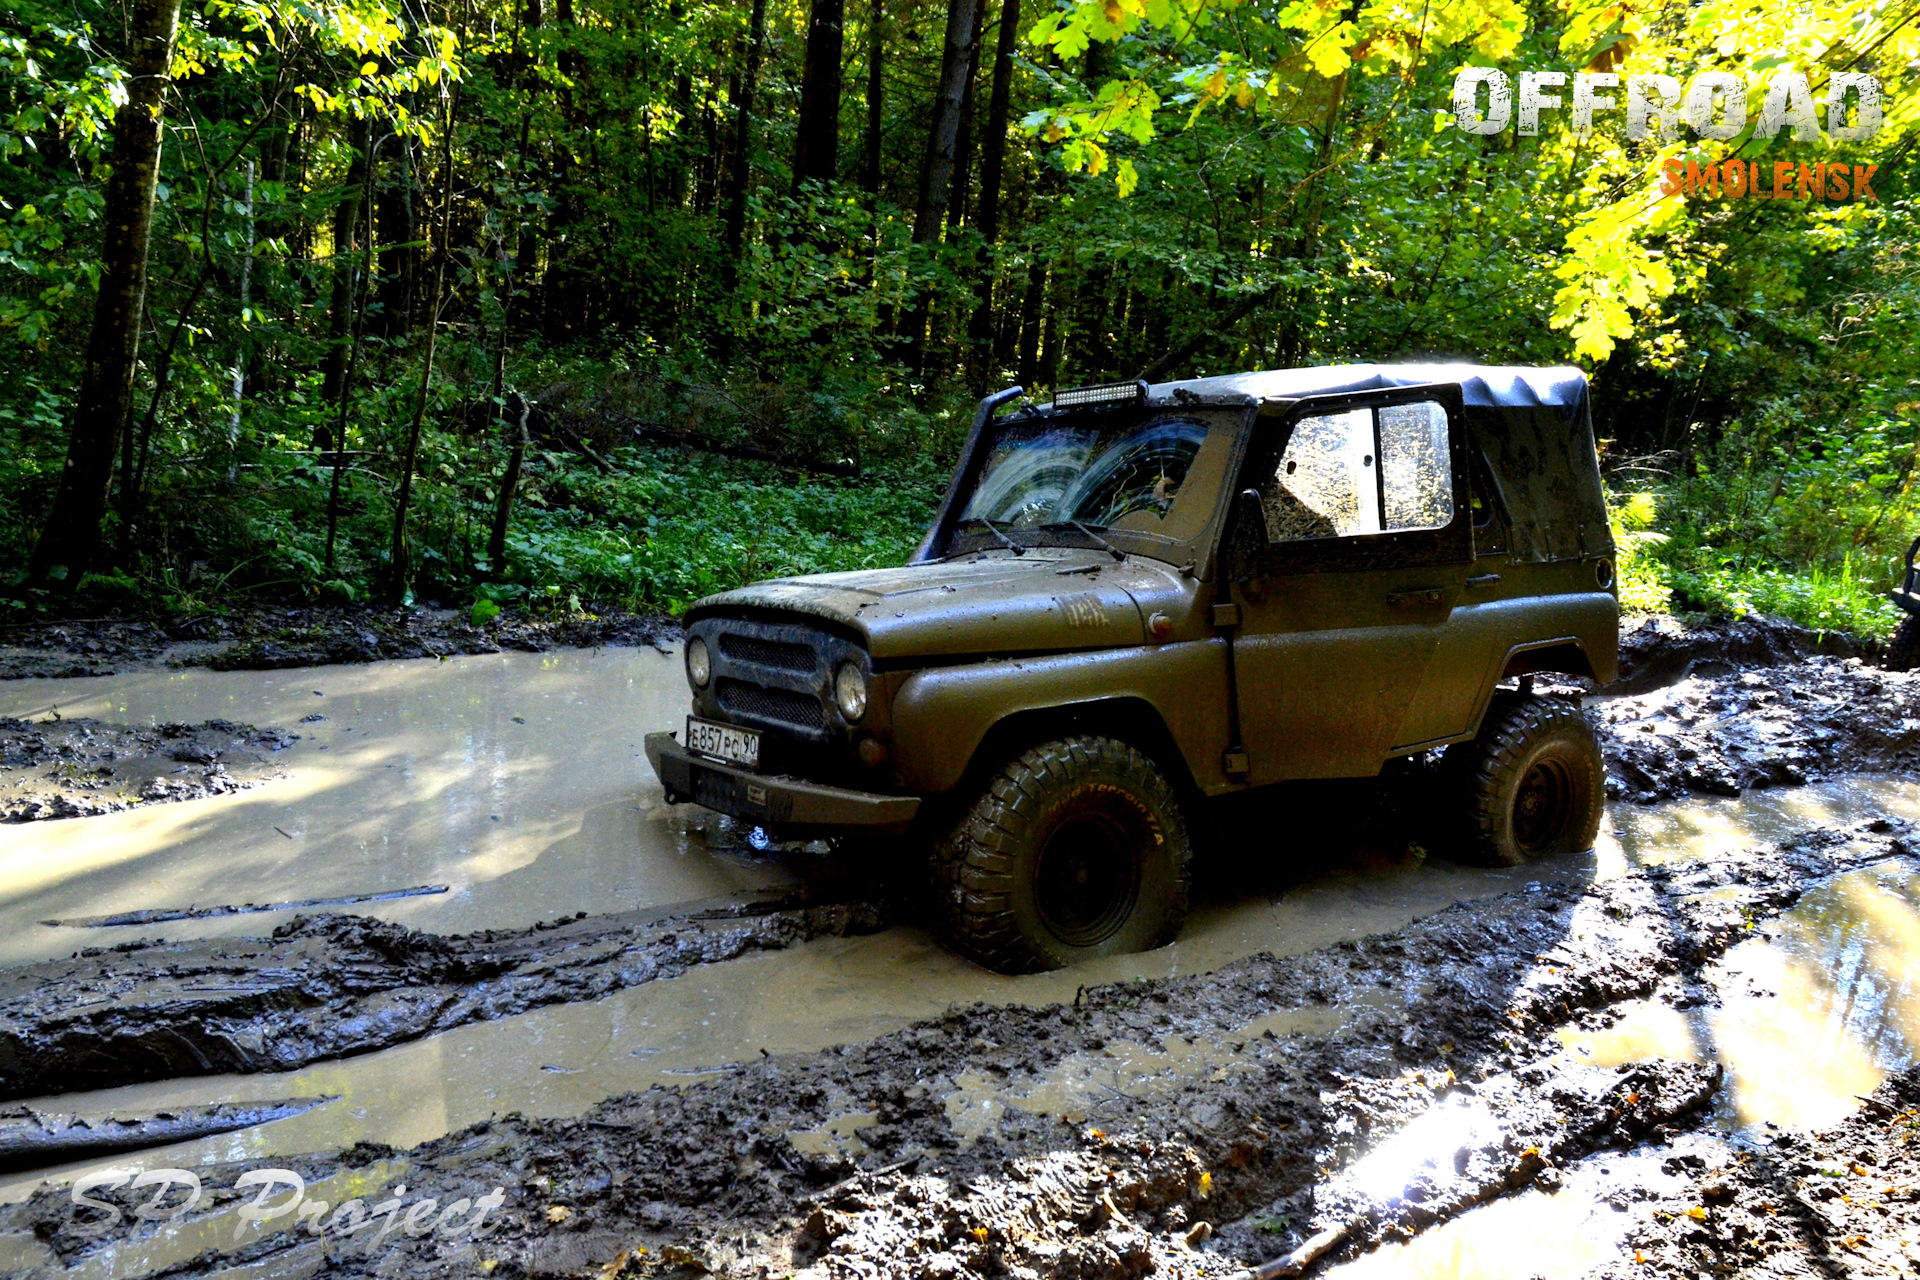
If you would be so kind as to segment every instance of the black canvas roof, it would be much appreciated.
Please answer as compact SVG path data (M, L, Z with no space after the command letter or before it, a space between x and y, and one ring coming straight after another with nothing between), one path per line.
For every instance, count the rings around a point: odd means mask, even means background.
M1614 554L1593 435L1586 375L1577 368L1489 366L1446 363L1337 365L1246 373L1157 384L1149 388L1150 403L1175 405L1190 395L1211 399L1286 399L1443 383L1460 385L1471 435L1484 456L1512 524L1513 558L1532 562Z

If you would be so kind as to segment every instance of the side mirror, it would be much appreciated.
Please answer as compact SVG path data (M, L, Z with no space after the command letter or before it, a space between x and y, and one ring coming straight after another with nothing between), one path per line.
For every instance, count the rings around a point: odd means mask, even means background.
M1267 542L1263 495L1258 488L1248 487L1237 494L1233 505L1226 565L1227 577L1243 583L1256 572Z

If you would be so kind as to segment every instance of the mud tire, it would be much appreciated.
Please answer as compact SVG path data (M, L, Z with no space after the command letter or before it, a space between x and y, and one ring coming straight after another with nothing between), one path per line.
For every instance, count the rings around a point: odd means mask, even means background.
M1920 668L1920 616L1907 614L1887 645L1884 664L1887 670L1902 672Z
M1095 957L1153 949L1174 940L1187 914L1192 843L1177 795L1158 767L1143 753L1111 737L1078 736L1033 746L1005 764L933 849L933 884L943 936L954 949L982 966L1005 974L1057 969Z
M1597 838L1605 797L1605 766L1595 731L1581 708L1569 699L1525 697L1494 704L1475 742L1467 745L1463 773L1465 820L1463 859L1480 865L1509 866L1592 849Z

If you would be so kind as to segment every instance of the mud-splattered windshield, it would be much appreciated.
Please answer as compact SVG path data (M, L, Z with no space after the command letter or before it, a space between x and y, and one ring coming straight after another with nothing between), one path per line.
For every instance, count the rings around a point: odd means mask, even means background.
M1013 421L999 426L985 444L985 459L972 490L961 504L955 535L971 549L975 543L999 545L1011 539L1025 546L1050 541L1046 534L1060 534L1065 542L1084 545L1088 531L1138 532L1179 539L1192 536L1207 518L1219 482L1208 457L1225 449L1208 447L1220 430L1216 413L1180 413L1147 417L1100 415L1074 420Z

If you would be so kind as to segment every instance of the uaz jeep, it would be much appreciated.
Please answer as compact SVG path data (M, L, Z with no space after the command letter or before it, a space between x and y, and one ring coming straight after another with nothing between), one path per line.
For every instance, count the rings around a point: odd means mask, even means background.
M1001 414L1019 387L983 400L938 518L906 567L766 581L702 600L688 611L685 662L694 700L684 733L649 734L645 750L667 793L790 835L899 834L930 853L942 929L963 954L1003 972L1049 968L1171 941L1187 910L1191 815L1200 800L1290 779L1372 777L1391 759L1447 748L1438 769L1457 783L1456 827L1470 852L1500 864L1591 847L1600 820L1604 778L1595 736L1575 700L1531 694L1533 672L1613 679L1618 655L1614 563L1583 375L1578 370L1365 364L1081 388Z

